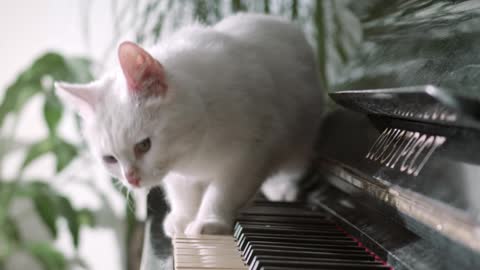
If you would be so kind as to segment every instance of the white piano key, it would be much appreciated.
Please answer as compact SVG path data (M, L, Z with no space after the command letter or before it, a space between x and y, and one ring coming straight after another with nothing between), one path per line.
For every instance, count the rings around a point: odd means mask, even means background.
M175 269L193 269L232 270L246 270L248 268L241 259L241 255L237 248L235 240L232 236L222 235L202 235L198 236L176 235L173 240L174 256L174 261Z

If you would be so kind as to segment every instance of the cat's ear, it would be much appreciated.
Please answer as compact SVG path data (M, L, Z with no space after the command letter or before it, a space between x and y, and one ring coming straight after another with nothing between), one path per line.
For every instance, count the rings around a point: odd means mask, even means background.
M157 61L146 51L134 43L130 42L124 42L119 45L118 53L119 61L127 83L129 93L137 95L156 96L160 96L165 97L167 90L167 85L163 66Z
M80 115L84 119L89 119L94 116L95 109L98 99L98 86L99 82L95 82L88 84L73 84L62 82L55 82L55 90L56 94L63 102L66 106L70 107Z

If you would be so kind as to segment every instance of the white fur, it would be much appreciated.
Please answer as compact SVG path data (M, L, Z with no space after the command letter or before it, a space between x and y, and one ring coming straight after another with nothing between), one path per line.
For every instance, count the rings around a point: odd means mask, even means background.
M133 166L139 169L142 188L163 184L172 210L165 220L164 227L168 236L180 231L190 234L230 232L235 215L256 193L266 178L272 178L264 184L263 190L270 199L295 199L296 189L292 182L300 176L310 160L314 141L324 107L324 94L320 88L313 54L300 28L282 19L264 15L242 14L229 17L212 27L196 25L183 28L148 51L165 69L168 88L166 96L138 99L128 94L124 77L119 69L86 89L97 96L91 105L93 113L84 113L84 134L92 150L97 156L112 155L119 159L119 164L105 165L111 174L127 183L123 176L126 170ZM151 137L152 147L142 159L135 159L132 146L146 137ZM69 88L60 83L57 88ZM80 99L72 102L86 102Z

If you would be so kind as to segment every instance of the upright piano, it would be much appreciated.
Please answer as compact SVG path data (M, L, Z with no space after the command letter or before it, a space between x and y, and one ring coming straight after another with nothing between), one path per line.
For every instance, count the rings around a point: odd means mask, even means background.
M480 1L453 1L370 0L368 5L352 2L352 10L360 19L363 30L363 42L358 55L337 78L329 95L336 105L326 116L319 137L315 160L301 184L302 193L296 203L271 203L259 198L254 205L240 214L232 236L205 238L179 236L172 241L162 235L161 222L168 208L162 198L161 190L152 190L149 196L149 217L145 236L142 264L143 269L365 269L480 269Z

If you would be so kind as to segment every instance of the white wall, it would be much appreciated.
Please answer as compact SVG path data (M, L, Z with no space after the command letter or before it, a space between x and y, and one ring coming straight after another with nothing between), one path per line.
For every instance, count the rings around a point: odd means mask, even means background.
M66 53L83 54L87 52L79 30L80 20L78 12L79 8L79 1L46 0L40 1L17 0L15 1L3 1L0 10L0 32L2 36L0 55L2 62L0 66L0 87L3 89L15 76L21 69L29 65L33 58L39 55L47 49L58 49Z

